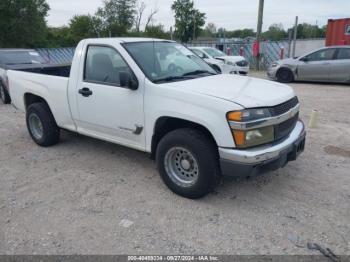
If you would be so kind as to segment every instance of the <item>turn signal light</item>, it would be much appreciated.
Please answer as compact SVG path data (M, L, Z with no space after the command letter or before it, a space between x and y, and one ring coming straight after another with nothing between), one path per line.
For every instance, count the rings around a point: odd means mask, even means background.
M240 131L234 130L236 131L233 131L234 138L236 145L236 146L241 147L245 145L245 141L246 135L244 131Z
M236 112L232 112L228 113L227 117L229 121L241 121L242 119L242 112L240 111L234 111Z

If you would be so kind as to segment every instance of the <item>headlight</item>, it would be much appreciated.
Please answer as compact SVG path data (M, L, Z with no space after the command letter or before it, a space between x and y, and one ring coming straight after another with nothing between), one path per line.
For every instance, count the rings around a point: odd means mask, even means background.
M236 65L233 63L234 62L226 61L226 64L232 66Z
M243 122L256 120L259 119L271 117L270 111L267 109L248 109L246 110L240 111L236 111L228 113L227 116L228 120L231 121Z
M279 64L276 62L275 62L271 64L271 67L277 67Z
M242 130L236 129L232 123L240 124L246 122L262 120L271 116L269 109L247 109L249 110L237 111L231 112L227 114L227 120L229 121L235 143L238 148L246 148L260 145L275 141L274 140L274 126L269 126L256 129L246 130Z
M274 127L272 126L267 126L269 127L265 127L253 130L246 131L236 130L232 130L236 146L239 148L246 148L260 145L272 142L274 141Z

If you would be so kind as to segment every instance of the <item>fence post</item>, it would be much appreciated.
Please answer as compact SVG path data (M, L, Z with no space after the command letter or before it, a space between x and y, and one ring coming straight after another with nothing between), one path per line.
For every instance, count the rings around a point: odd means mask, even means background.
M284 58L284 52L285 50L283 46L282 45L280 52L280 59L283 60Z
M240 56L244 56L244 48L242 45L239 50L239 54Z

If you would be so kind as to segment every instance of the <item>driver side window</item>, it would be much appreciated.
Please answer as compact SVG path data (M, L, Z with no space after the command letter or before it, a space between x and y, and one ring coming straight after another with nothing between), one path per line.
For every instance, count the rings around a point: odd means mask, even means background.
M111 47L101 46L89 46L87 52L85 64L84 81L89 82L110 85L121 86L119 76L119 72L131 72L128 66L124 60L121 56L115 49Z
M327 49L319 51L318 51L309 55L306 57L308 61L312 62L317 61L323 61L332 60L336 57L335 56L336 49Z

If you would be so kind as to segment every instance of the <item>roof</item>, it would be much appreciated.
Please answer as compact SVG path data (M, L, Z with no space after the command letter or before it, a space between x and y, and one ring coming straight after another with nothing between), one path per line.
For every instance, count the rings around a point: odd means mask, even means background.
M215 48L207 46L197 46L195 47L188 47L191 49L200 49L201 50L210 48L208 49L215 49Z
M120 38L101 38L85 39L88 40L102 40L105 42L114 42L116 41L120 43L124 43L141 42L162 42L166 41L167 42L175 42L175 41L164 39L149 38L135 37L122 37Z

